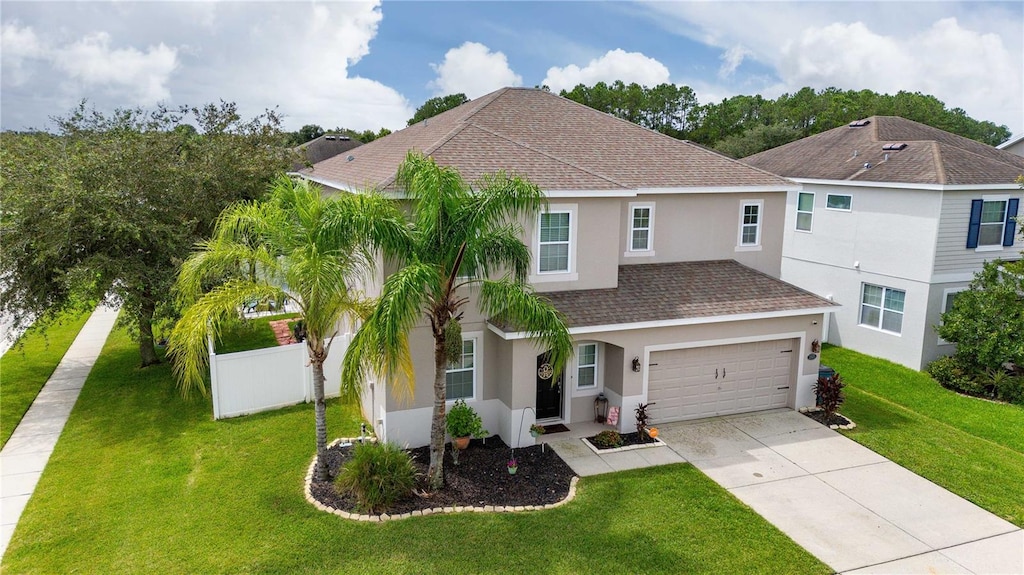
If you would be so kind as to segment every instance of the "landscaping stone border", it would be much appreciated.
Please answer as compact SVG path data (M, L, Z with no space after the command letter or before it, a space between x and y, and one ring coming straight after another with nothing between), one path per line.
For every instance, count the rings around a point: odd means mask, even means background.
M650 443L632 445L616 448L602 449L595 446L586 438L580 438L595 454L608 454L612 453L657 447L667 445L659 438L654 438L654 441Z
M833 424L828 426L829 429L838 430L851 430L857 427L856 423L846 415L841 415L850 422L848 425L837 425ZM801 413L817 412L822 411L822 408L815 406L813 407L802 407L797 410Z
M353 513L322 504L313 497L311 491L311 485L317 459L315 455L304 478L304 494L307 501L319 510L337 515L346 519L367 522L380 522L404 519L417 516L425 516L437 514L472 512L507 513L512 512L533 511L557 508L574 499L576 495L576 488L579 477L575 476L571 479L568 493L565 498L557 502L545 505L509 506L456 506L440 507L393 515L387 514L372 515ZM360 438L340 438L333 441L329 448L346 442L355 444ZM364 437L364 441L377 442L377 437Z

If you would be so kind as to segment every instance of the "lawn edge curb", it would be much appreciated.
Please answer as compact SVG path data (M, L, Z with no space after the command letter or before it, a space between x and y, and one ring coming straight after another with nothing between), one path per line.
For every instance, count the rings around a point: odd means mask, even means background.
M570 481L569 489L566 497L556 502L544 505L511 506L453 506L432 508L394 515L385 513L377 515L373 515L353 513L325 505L314 498L311 492L312 481L318 457L314 455L304 479L304 497L317 510L336 515L345 519L366 522L382 522L405 519L416 516L424 516L442 514L472 512L507 513L553 509L566 504L575 498L579 476L573 476ZM355 443L361 440L376 442L375 436L364 438L337 438L329 445L332 447L345 442Z

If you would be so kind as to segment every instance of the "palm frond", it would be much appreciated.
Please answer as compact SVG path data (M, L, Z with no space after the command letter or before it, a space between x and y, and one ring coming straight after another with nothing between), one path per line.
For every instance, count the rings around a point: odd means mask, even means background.
M529 286L506 279L496 281L485 280L481 287L479 300L482 311L489 316L509 325L520 331L525 332L551 354L551 362L556 371L561 370L572 356L574 348L573 341L561 313L545 299L533 291Z

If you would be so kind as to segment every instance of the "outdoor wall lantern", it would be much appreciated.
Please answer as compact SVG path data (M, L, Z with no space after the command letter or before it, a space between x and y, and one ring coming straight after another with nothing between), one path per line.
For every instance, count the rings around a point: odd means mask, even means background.
M812 341L811 346L811 351L814 353L819 353L821 348L820 341L816 339Z
M607 419L608 405L608 398L602 393L601 393L594 399L594 411L595 417L594 421L597 423L605 423Z
M641 370L641 364L640 360L638 356L635 356L632 360L632 371L635 372L639 373Z

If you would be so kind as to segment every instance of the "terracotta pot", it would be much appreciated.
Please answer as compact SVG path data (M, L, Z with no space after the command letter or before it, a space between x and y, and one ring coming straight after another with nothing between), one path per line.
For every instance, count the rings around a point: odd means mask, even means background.
M460 450L464 450L468 447L471 437L467 436L466 437L454 438L453 443L454 447Z

